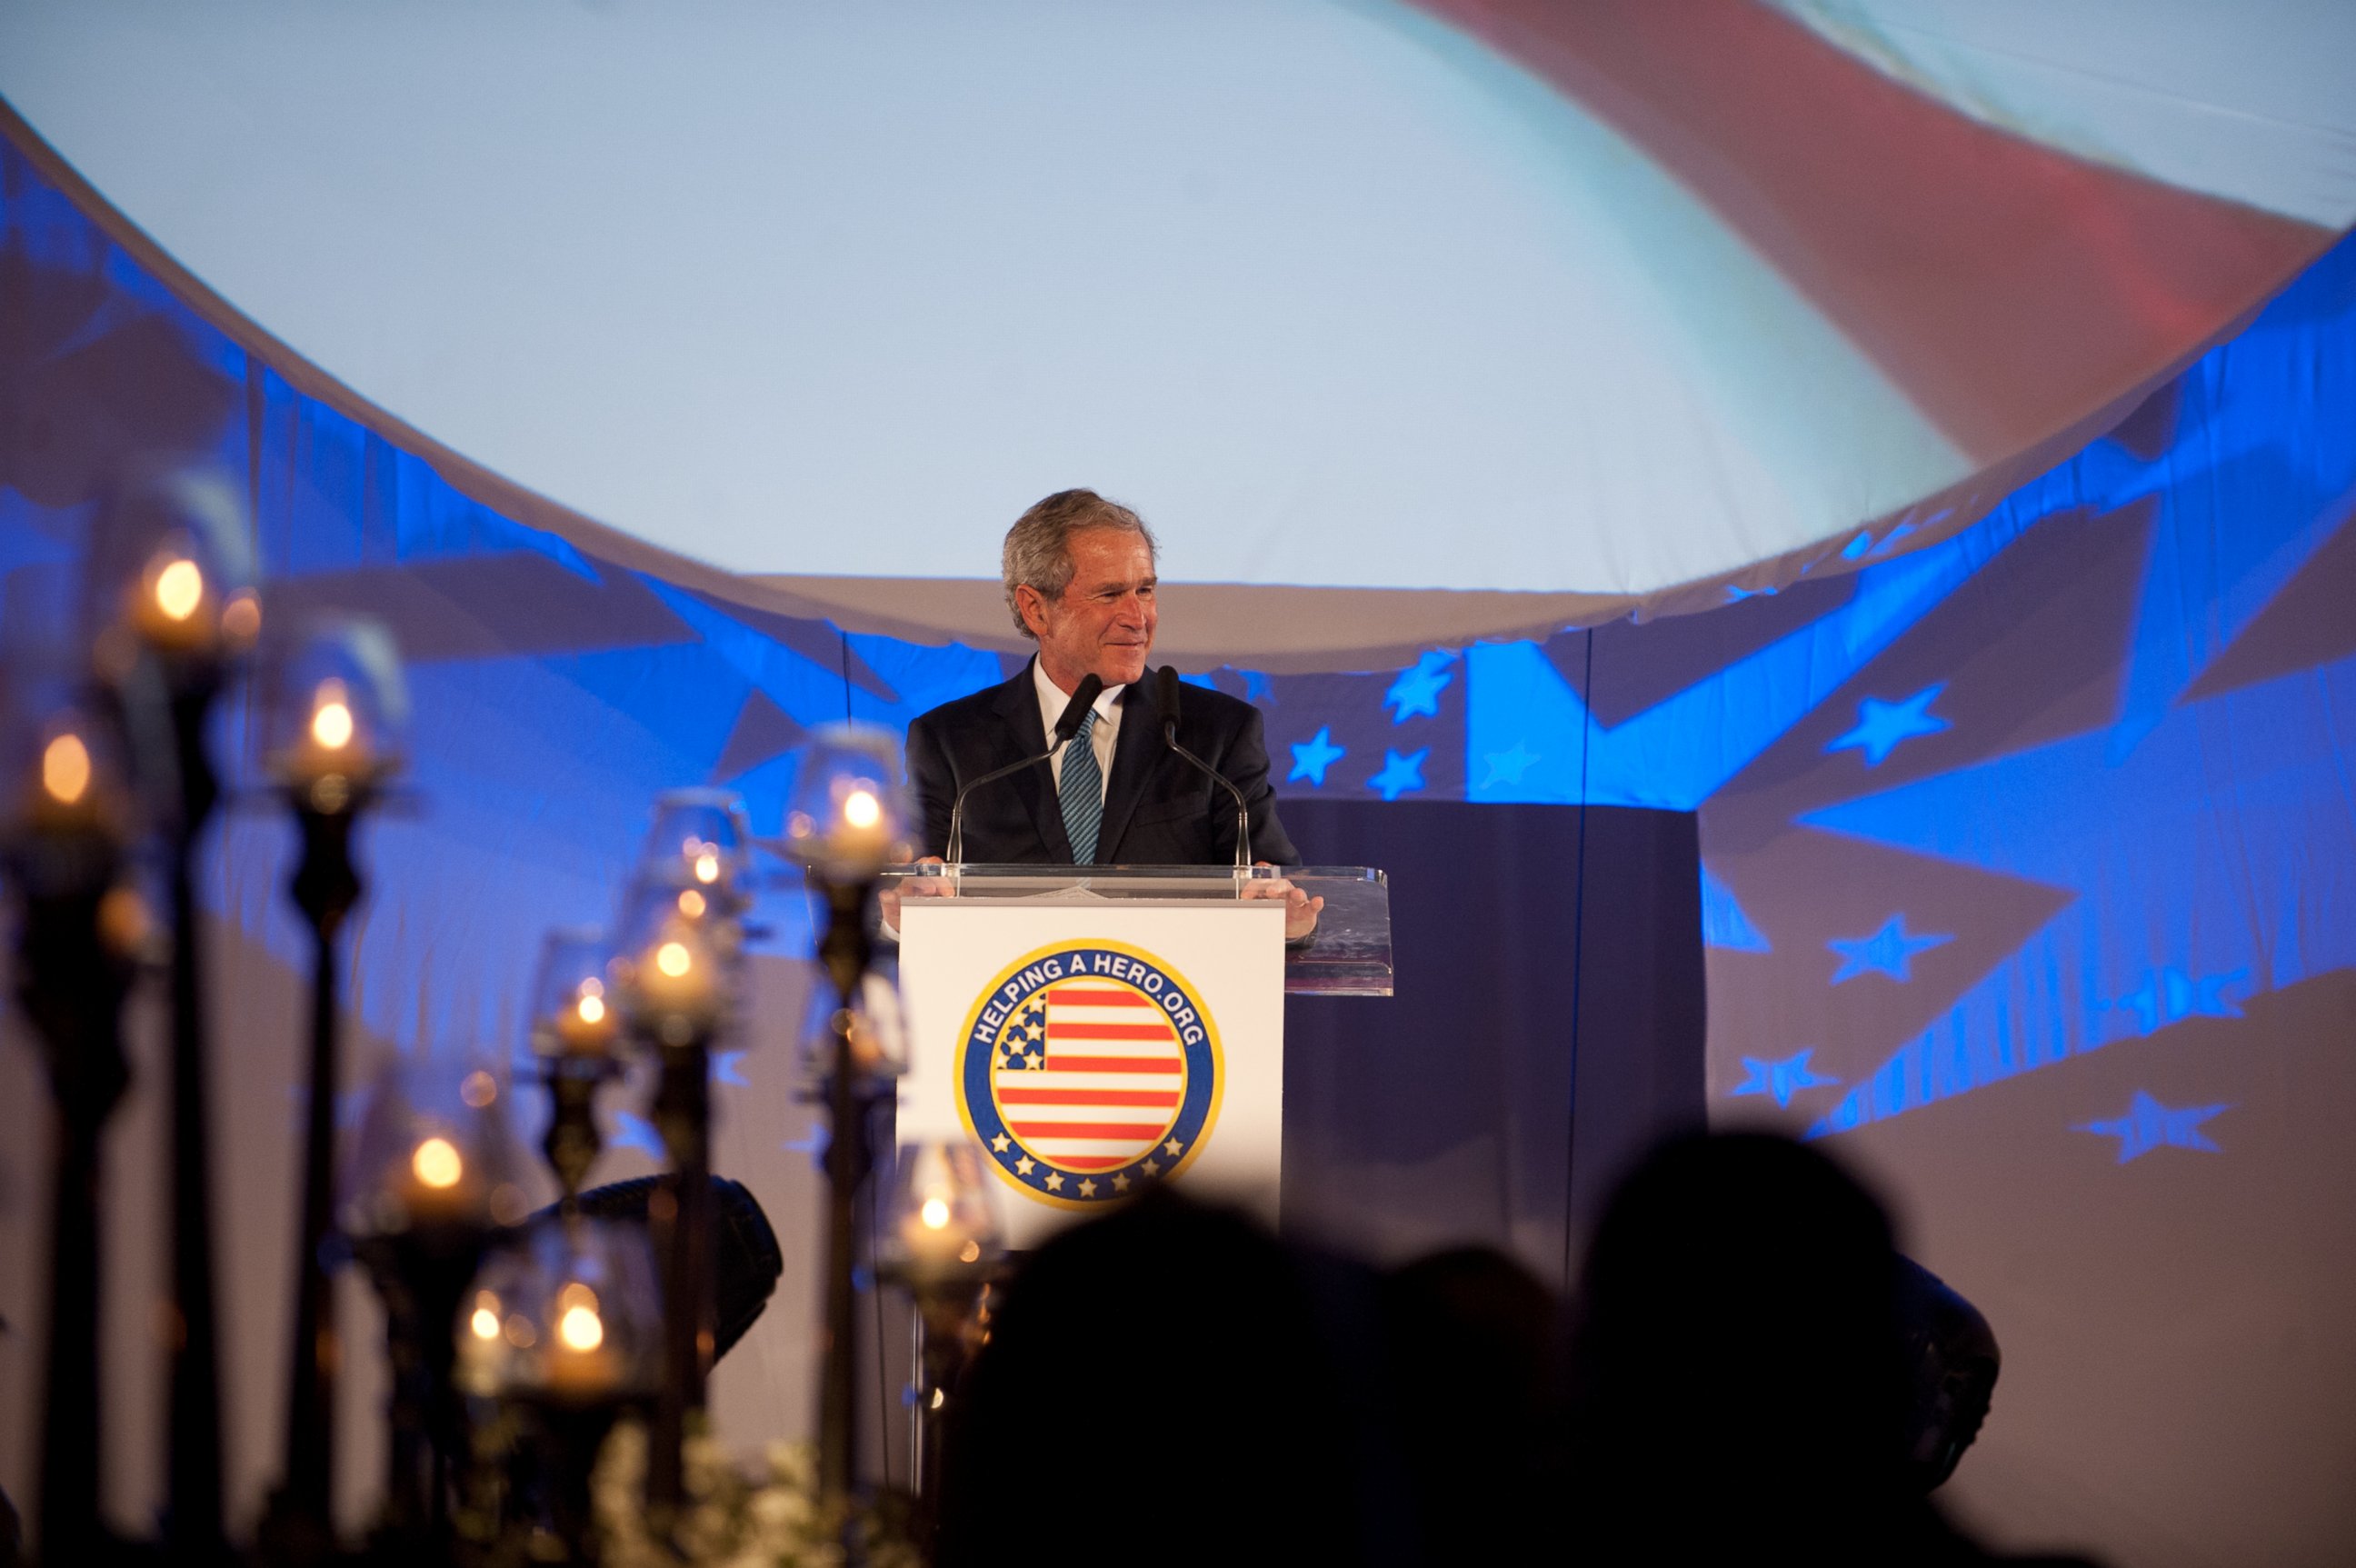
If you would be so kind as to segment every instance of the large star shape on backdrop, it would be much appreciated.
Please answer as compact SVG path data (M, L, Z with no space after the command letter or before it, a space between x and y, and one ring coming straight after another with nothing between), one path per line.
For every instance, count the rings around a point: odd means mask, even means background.
M2143 1090L2136 1091L2128 1110L2118 1118L2080 1124L2076 1130L2120 1139L2117 1164L2126 1164L2163 1145L2222 1153L2221 1147L2201 1131L2201 1124L2231 1107L2229 1103L2171 1110Z
M1414 666L1401 672L1385 694L1384 704L1395 706L1393 724L1398 724L1418 714L1437 717L1439 694L1453 678L1447 667L1458 657L1453 651L1437 650L1424 653Z
M1402 792L1424 789L1421 768L1430 753L1430 747L1425 747L1405 756L1395 750L1387 749L1384 768L1368 779L1368 787L1378 791L1386 801L1395 801Z
M1867 767L1879 767L1902 740L1948 730L1952 722L1926 711L1945 687L1942 681L1896 703L1869 697L1861 700L1858 725L1826 745L1826 753L1847 748L1863 750Z
M1315 736L1306 742L1290 744L1292 766L1287 782L1307 779L1315 787L1323 787L1327 768L1346 754L1346 748L1333 744L1329 726L1322 726Z
M1912 982L1911 961L1915 954L1953 941L1952 934L1910 935L1905 929L1903 913L1891 916L1879 929L1866 938L1828 940L1826 947L1844 960L1829 983L1837 984L1869 972L1879 972L1902 983Z

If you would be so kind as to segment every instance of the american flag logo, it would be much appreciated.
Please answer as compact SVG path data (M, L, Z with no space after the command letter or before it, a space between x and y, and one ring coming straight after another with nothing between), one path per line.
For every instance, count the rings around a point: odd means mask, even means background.
M1037 1199L1082 1208L1117 1200L1178 1173L1209 1133L1217 1101L1218 1053L1215 1029L1193 992L1164 962L1125 944L1095 944L1042 950L1010 968L977 1003L962 1036L957 1069L964 1118L1004 1176Z

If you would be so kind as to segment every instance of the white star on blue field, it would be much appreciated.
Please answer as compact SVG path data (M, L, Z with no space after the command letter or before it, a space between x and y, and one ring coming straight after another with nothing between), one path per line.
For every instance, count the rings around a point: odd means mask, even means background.
M1830 939L1826 946L1844 960L1829 983L1836 985L1869 972L1882 973L1902 983L1911 982L1911 960L1915 954L1953 941L1952 934L1908 935L1902 914L1894 915L1870 936L1858 939Z
M1384 704L1395 706L1394 724L1398 724L1417 714L1437 717L1439 694L1453 678L1447 667L1459 657L1453 650L1437 650L1424 653L1414 667L1401 672L1384 696Z
M1384 768L1368 779L1368 787L1378 791L1386 801L1394 801L1404 792L1425 788L1421 768L1431 749L1425 747L1405 756L1394 750L1386 749Z
M1841 1080L1837 1077L1816 1074L1809 1065L1814 1047L1808 1047L1789 1058L1771 1061L1747 1057L1742 1058L1747 1078L1729 1093L1734 1096L1762 1094L1770 1095L1779 1107L1788 1107L1794 1093L1800 1090L1838 1084Z
M1291 744L1292 768L1288 776L1288 782L1308 779L1314 787L1324 786L1326 770L1333 763L1346 755L1346 748L1333 744L1329 726L1322 726L1310 741Z
M1938 733L1952 728L1951 721L1926 712L1944 689L1944 681L1895 703L1869 697L1860 702L1858 725L1825 746L1827 753L1842 749L1862 749L1868 768L1879 766L1899 744L1909 738Z
M2074 1130L2119 1138L2120 1145L2116 1163L2125 1165L2165 1145L2219 1153L2222 1149L2200 1130L2202 1123L2231 1107L2230 1103L2182 1109L2169 1109L2143 1090L2136 1090L2127 1112L2118 1118L2079 1124Z

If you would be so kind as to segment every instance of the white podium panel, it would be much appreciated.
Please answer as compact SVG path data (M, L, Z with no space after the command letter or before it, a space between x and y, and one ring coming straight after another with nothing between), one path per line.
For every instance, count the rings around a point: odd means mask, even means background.
M1181 1181L1189 1191L1276 1219L1281 1144L1284 906L1279 901L1100 901L1076 904L963 897L907 900L900 913L901 973L911 1056L897 1117L900 1139L975 1136L998 1179L1010 1246L1026 1249L1071 1219L1105 1209L1156 1182Z

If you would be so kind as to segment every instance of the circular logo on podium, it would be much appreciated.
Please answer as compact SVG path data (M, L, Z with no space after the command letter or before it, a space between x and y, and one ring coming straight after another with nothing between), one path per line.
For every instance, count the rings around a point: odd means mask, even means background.
M1006 1179L1037 1200L1076 1209L1111 1203L1185 1168L1211 1132L1219 1106L1222 1062L1215 1026L1191 985L1166 962L1139 948L1108 940L1044 947L1010 965L977 1000L960 1034L956 1069L960 1115Z

